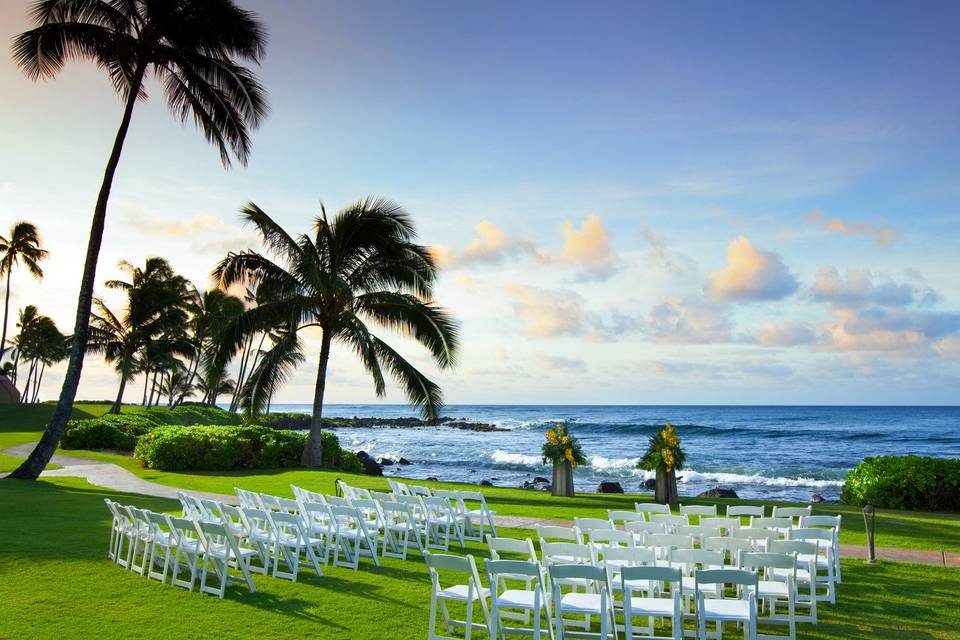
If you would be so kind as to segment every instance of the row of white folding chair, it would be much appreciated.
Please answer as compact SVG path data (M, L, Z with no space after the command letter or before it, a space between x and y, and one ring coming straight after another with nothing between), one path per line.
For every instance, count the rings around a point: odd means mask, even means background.
M841 515L808 515L800 518L799 525L800 528L822 528L830 531L834 537L832 542L835 568L834 567L836 582L841 583L842 581L840 558L840 549L839 536L842 518Z
M228 585L234 582L244 582L250 591L256 591L250 575L251 561L256 552L243 546L237 536L222 523L179 518L105 500L113 518L108 556L120 565L145 577L165 583L170 571L171 585L184 587L192 591L199 577L201 592L213 594L223 598ZM217 586L207 585L212 569L217 578ZM241 572L241 578L229 575L232 566ZM189 575L188 579L180 579L181 569ZM125 542L128 547L125 555L123 548Z
M417 485L409 485L400 481L391 479L387 479L388 484L395 495L400 496L414 496L418 495L425 496L431 496L432 493L429 487Z
M446 490L435 490L432 495L450 500L456 511L463 518L465 539L473 541L483 541L485 536L485 529L489 529L492 534L496 537L496 526L494 518L496 512L490 509L482 492L478 491Z

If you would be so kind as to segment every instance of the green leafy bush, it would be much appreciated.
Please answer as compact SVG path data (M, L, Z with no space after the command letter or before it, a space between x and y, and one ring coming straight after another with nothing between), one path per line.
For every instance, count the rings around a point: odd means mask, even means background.
M125 411L119 414L106 414L97 418L69 421L61 445L65 449L110 449L124 451L134 451L137 438L159 425L242 425L242 415L207 405L191 405L172 408L162 407L138 408Z
M197 470L230 470L234 469L291 467L299 465L306 436L300 433L279 431L263 426L227 426L213 425L191 426L165 425L156 427L138 439L134 455L144 467L166 471Z
M324 430L321 434L321 443L324 466L350 473L363 473L363 466L356 454L342 448L338 438L334 433Z
M960 459L938 458L914 456L881 456L867 458L850 472L844 485L841 498L842 503L857 505L871 504L877 507L911 510L950 511L960 511Z
M184 425L239 425L244 423L242 415L215 406L205 405L186 405L172 408L162 407L152 407L143 409L142 413L155 418L159 422L163 424Z
M291 412L271 412L255 419L258 424L262 424L277 429L291 430L304 429L309 429L311 424L312 418L310 414Z

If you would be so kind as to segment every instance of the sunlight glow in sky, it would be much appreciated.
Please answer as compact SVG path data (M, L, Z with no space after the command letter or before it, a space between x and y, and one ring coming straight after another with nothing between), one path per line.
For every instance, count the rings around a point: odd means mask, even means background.
M960 3L895 3L546 3L340 2L239 0L262 16L271 37L260 77L270 93L271 115L255 136L250 166L225 171L198 131L171 118L154 85L151 101L138 105L113 191L97 282L119 275L115 263L159 254L200 285L227 250L256 247L256 238L237 222L237 208L251 199L294 232L306 231L321 199L332 210L366 194L389 196L407 207L444 269L437 298L461 319L464 346L458 370L437 375L450 403L707 403L957 404L960 373L960 45L956 37ZM41 285L20 270L14 277L13 309L32 302L70 332L90 216L122 107L106 79L91 63L69 65L54 82L33 84L11 63L8 42L27 26L27 0L6 0L0 11L0 228L23 218L37 223L51 254ZM327 388L329 402L373 402L373 387L350 352L336 351ZM94 355L86 363L79 398L114 398L117 376ZM312 356L278 398L279 402L309 402L316 367ZM41 397L54 399L62 381L62 366L46 374ZM431 372L426 352L407 346L403 351ZM387 402L403 402L402 393L390 387Z

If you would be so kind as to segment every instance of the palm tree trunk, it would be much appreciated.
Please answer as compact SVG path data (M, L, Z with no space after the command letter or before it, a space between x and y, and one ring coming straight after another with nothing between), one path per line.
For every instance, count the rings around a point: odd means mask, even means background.
M25 402L29 402L29 392L31 388L31 380L35 370L36 364L36 360L34 359L30 361L27 375L24 386L24 390L22 394L21 399Z
M8 317L10 294L10 286L12 266L12 265L7 269L6 278L6 285L5 302L3 319L2 338L0 338L0 359L2 359L2 355L5 351L6 347L6 341Z
M38 402L40 385L41 384L43 375L45 371L46 362L41 362L41 366L34 385L34 389L32 401L34 403Z
M18 371L20 356L20 349L17 349L14 358L12 374L12 383L16 386L18 379Z
M121 380L120 385L116 399L114 403L108 413L114 414L118 414L121 408L123 395L127 381L127 375L121 375Z
M149 381L149 370L145 374L142 402L141 401L141 406L146 406L147 398L147 392Z
M107 164L95 207L84 265L69 360L56 409L39 442L30 455L9 477L36 480L54 454L70 417L80 380L89 336L89 324L97 264L103 237L107 207L112 184L146 68L142 63L136 69L126 101L123 114Z
M322 463L322 441L321 437L322 427L322 412L324 399L325 383L331 344L331 337L328 331L324 330L323 332L313 406L313 410L310 431L304 450L301 463L305 467L320 467Z

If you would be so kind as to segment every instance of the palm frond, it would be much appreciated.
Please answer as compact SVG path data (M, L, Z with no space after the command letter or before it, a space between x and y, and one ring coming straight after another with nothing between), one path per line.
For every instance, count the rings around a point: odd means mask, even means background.
M420 408L423 419L429 422L437 421L442 405L442 393L440 387L431 381L408 362L397 352L384 342L378 338L371 336L371 341L379 359L387 368L393 377L403 388L409 402Z

